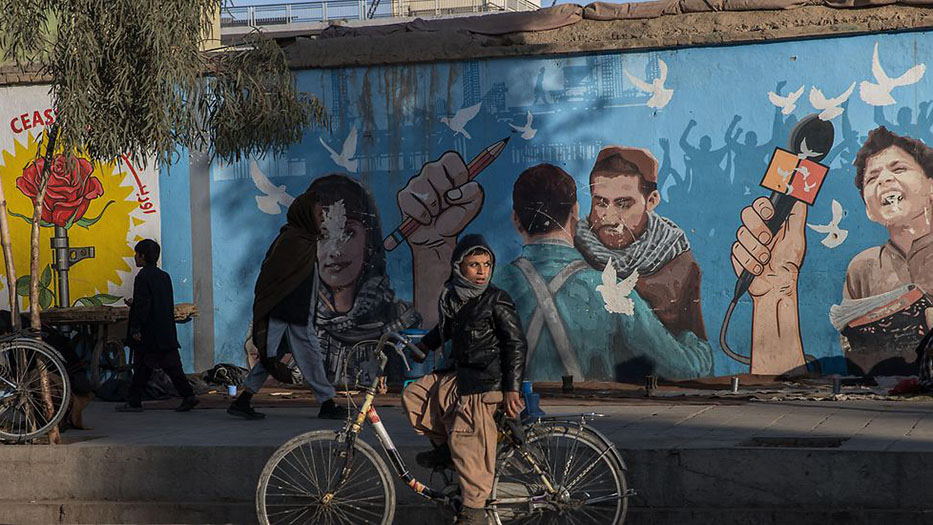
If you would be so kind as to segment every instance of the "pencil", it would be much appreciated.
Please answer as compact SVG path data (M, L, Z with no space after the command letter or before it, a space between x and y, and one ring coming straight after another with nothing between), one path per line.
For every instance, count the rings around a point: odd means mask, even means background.
M472 159L467 166L468 172L468 181L472 181L484 170L496 160L502 152L511 137L507 137L489 146ZM401 244L422 225L410 217L405 217L401 224L384 239L384 247L386 251L391 251Z

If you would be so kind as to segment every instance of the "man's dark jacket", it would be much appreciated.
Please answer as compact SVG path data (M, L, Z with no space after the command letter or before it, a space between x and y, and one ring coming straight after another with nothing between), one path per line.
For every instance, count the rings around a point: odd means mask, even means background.
M494 391L519 391L523 377L527 345L518 315L510 296L504 291L491 285L480 295L466 302L452 318L444 319L442 335L437 326L422 338L422 346L432 351L449 339L452 343L452 358L455 363L457 375L457 387L460 394L465 395ZM460 243L454 253L454 260L478 245L493 253L480 235L467 235Z
M174 317L174 303L172 282L170 275L153 265L147 265L140 270L134 281L133 300L130 311L128 332L131 344L137 345L145 352L163 352L179 348ZM138 343L132 339L133 334L141 334L142 341Z

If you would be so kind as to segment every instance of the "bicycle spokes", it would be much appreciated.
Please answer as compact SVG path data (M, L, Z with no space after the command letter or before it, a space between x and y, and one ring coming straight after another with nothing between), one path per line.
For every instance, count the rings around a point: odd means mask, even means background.
M496 510L500 522L514 520L518 523L608 523L621 523L627 506L625 500L628 493L623 471L611 449L579 427L554 427L540 432L529 440L525 456L513 452L500 462L492 497L492 505Z
M283 457L271 474L266 491L266 513L270 523L380 523L387 502L382 488L372 480L379 474L367 458L353 454L347 457L347 445L332 439L310 441L299 446Z

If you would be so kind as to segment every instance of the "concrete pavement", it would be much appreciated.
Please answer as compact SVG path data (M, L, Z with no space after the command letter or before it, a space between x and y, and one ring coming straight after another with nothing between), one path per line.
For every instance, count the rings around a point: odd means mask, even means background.
M729 399L625 399L595 406L544 405L549 415L565 415L594 410L608 415L591 423L615 442L629 466L629 485L639 491L626 523L821 523L933 523L933 490L927 481L933 469L933 401L786 401L752 402ZM268 418L259 422L233 419L220 409L203 409L181 414L164 409L129 415L113 412L114 404L94 402L84 416L94 430L66 432L67 446L1 446L0 454L0 523L254 523L253 498L259 471L274 449L296 434L323 428L338 428L340 423L315 419L316 407L265 408ZM414 454L427 444L407 426L394 399L377 408L397 445L411 466ZM444 516L399 484L395 484L402 517L420 516L424 523L443 522ZM428 483L429 474L415 468L414 473ZM375 446L371 430L363 436Z

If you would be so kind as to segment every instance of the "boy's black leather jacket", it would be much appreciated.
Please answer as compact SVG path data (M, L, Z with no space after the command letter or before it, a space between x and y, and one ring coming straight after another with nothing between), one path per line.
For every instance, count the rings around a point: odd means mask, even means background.
M507 293L490 285L483 294L466 302L453 317L445 320L443 339L437 326L421 340L423 346L432 351L448 339L452 344L452 359L456 366L458 390L461 396L491 391L519 391L523 377L527 347L520 320L511 299Z

